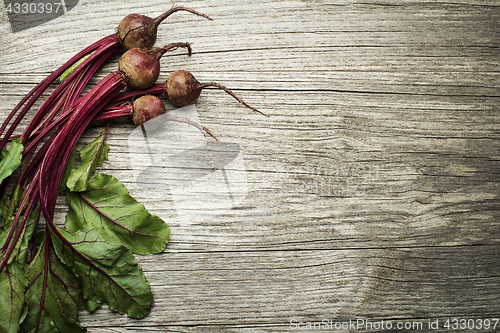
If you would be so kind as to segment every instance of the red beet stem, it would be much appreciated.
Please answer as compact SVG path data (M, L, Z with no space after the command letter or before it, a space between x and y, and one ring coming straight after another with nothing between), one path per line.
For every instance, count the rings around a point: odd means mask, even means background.
M118 106L124 103L129 103L132 99L141 95L145 95L149 94L154 95L162 94L164 92L164 88L162 83L158 83L147 89L141 90L128 90L120 94L111 100L108 106Z
M0 128L0 134L1 136L12 119L16 115L19 110L21 110L20 114L17 117L0 143L0 150L2 150L23 118L42 94L50 85L57 78L67 69L84 56L99 49L102 45L111 44L119 44L119 42L117 34L113 34L101 39L79 52L60 67L44 79L27 94L16 106L5 120Z
M215 82L208 82L200 84L199 88L202 89L206 87L211 86L216 87L223 90L234 98L239 102L245 106L251 109L256 112L260 113L266 116L268 116L267 114L249 105L245 102L233 92L231 90L224 86Z
M45 137L56 129L63 125L66 126L69 121L70 117L74 117L76 112L83 112L78 108L81 103L85 103L85 97L89 98L87 95L80 99L67 111L43 129L29 145L24 149L23 154L27 155L32 154L37 146ZM44 144L37 154L37 155L29 164L29 168L21 176L23 180L30 179L28 175L32 173L34 168L41 162L40 152L44 152L42 156L46 155L50 148L54 144L52 139L44 143ZM102 108L106 101L108 99L116 94L115 89L119 88L113 88L109 91L112 96L108 97L101 101L95 101L98 109ZM119 72L115 72L101 80L100 84L106 88L107 83L111 88L112 84L108 84L115 75ZM95 90L104 89L104 88L96 86ZM119 75L120 79L121 75Z
M132 104L129 104L129 105L121 107L111 108L103 108L103 109L100 113L96 115L92 121L92 123L95 123L103 121L108 120L116 119L130 116L133 109Z
M74 110L74 108L64 107L61 112L63 113L53 122L53 117L49 116L35 129L31 132L29 137L30 143L24 150L27 154L31 150L36 148L37 144L55 129L59 127L69 116ZM81 85L77 88L81 91L83 89L85 84L89 81L94 72L103 64L99 60L93 64L93 68L86 72L83 81L78 84ZM79 104L82 98L73 103ZM54 110L50 112L58 111L59 110ZM37 134L36 138L33 137ZM27 129L25 132L29 132Z
M65 99L66 93L56 104L56 105L36 127L35 129L27 131L26 129L21 136L23 139L23 144L26 148L27 143L31 140L37 135L43 132L46 128L51 126L54 121L54 119L58 113L61 108L62 108L61 114L59 118L63 116L70 111L66 105ZM55 122L58 122L58 118L57 118Z
M72 94L74 94L79 82L81 82L84 73L82 72L78 79L75 80L67 90L63 91L63 93L54 100L51 101L55 103L52 108L46 107L45 108L45 104L40 108L38 113L34 116L21 135L23 139L22 143L26 148L26 146L30 139L32 139L35 134L42 132L44 128L50 126L55 116L61 111L63 115L68 108L68 104L71 100ZM51 95L49 99L53 96ZM23 153L27 152L25 150ZM42 116L44 119L42 120Z
M60 110L67 109L79 96L90 79L101 66L111 57L118 52L121 47L117 41L104 44L94 52L77 67L64 82L59 85L39 109L23 132L22 136L24 140L22 144L26 144L27 139L35 129L41 125L40 123L51 109L54 115ZM47 119L50 121L50 115Z
M81 135L88 125L99 111L121 90L127 85L126 80L119 71L115 71L104 78L88 93L87 93L77 105L73 113L52 143L40 165L40 180L38 186L38 191L43 214L46 219L52 219L53 217L58 190L64 174L64 170L67 164L72 151Z
M36 153L33 158L34 151L30 151L28 156L26 159L25 166L22 171L19 180L19 184L24 187L30 180L35 178L34 176L40 163L42 160L51 144L54 140L57 134L58 133L54 133L42 146Z
M52 221L59 187L67 164L73 148L90 121L101 108L122 89L126 86L127 80L122 76L121 72L117 71L107 76L102 80L74 106L75 110L66 122L64 127L57 135L54 140L49 140L40 151L45 153L36 171L28 168L28 172L23 174L21 179L26 180L25 175L35 173L23 197L5 244L2 249L5 254L0 264L0 273L7 264L26 226L28 220L38 201L46 221ZM35 165L38 164L37 159L43 155L39 154L35 158ZM24 214L20 222L21 214Z
M64 123L69 117L74 109L70 109L70 110L66 112L41 130L35 138L27 145L23 151L23 155L26 155L30 153L36 149L38 144L48 135L53 131Z
M36 149L37 145L49 134L56 128L60 126L63 122L67 120L68 116L74 111L74 108L68 108L63 109L62 114L54 122L50 117L44 120L44 122L34 130L30 131L27 129L25 130L26 134L25 139L29 134L30 143L24 150L25 153L28 153L32 150ZM104 59L98 59L96 63L95 61L89 71L85 72L85 76L78 88L81 91L89 80L95 71L101 66ZM74 103L78 104L82 98L80 98ZM36 138L32 137L37 134ZM42 128L41 132L37 132L41 130ZM34 119L32 123L35 121Z

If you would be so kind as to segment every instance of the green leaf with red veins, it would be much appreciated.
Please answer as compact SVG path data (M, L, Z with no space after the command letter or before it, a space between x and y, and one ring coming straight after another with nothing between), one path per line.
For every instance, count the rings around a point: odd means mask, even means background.
M76 152L76 147L75 147L72 152L69 159L65 169L64 173L60 186L59 191L62 192L68 190L67 184L66 184L69 177L71 173L75 168L76 170L76 162L75 158Z
M132 253L102 229L92 227L86 224L77 233L71 233L56 226L56 231L67 241L62 241L60 237L54 234L52 236L55 250L64 263L72 268L79 280L84 299L99 303L107 303L112 310L136 318L142 318L148 314L153 302L153 296L148 282Z
M29 251L28 245L34 234L36 227L37 218L39 209L37 207L31 214L23 231L22 232L21 236L16 244L10 243L10 246L14 246L14 249L7 263L10 264L16 260L20 263L25 264L26 260ZM0 246L4 246L6 242L7 237L10 230L5 230L0 236ZM0 253L0 258L2 258L1 251ZM15 227L14 230L18 230ZM23 218L21 215L21 219Z
M92 312L94 311L101 306L101 303L96 302L84 299L82 294L80 294L79 305L79 309L84 310L88 310L86 311Z
M0 183L9 176L18 168L21 163L21 159L22 155L23 147L19 140L14 140L10 149L7 153L6 149L2 150L1 154L0 169Z
M80 153L82 166L77 169L73 169L66 182L67 187L72 191L85 191L87 187L87 183L97 167L101 166L108 157L109 146L105 141L106 130L99 137L81 149Z
M67 194L67 201L70 207L66 217L65 227L70 231L75 232L88 224L87 228L99 228L115 241L120 242L134 253L143 254L160 253L165 249L170 234L170 230L163 220L156 216L149 213L145 208L129 195L125 186L113 176L98 174L88 182L86 192L71 192Z
M8 265L0 274L0 332L5 333L15 333L19 332L19 323L23 308L24 298L24 292L27 282L23 266L17 261L15 261Z
M51 245L50 238L48 239L49 245L46 238L27 270L28 287L25 294L25 301L27 309L26 317L21 324L21 329L23 332L58 333L63 332L67 333L86 332L78 323L78 283L75 276L64 266L56 255Z
M3 229L7 218L7 214L10 203L10 201L7 195L5 193L4 196L0 198L0 233Z

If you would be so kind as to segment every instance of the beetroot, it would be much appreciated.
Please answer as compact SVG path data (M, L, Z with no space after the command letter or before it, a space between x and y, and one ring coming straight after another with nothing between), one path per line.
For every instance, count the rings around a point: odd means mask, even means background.
M141 125L148 121L165 113L165 108L164 104L158 97L151 95L144 95L134 100L133 105L132 120L135 125Z
M144 89L155 83L159 75L160 69L159 63L153 53L145 49L133 48L123 54L119 61L119 70L125 74L129 81L129 84L137 89Z
M192 104L196 102L200 95L202 90L201 85L191 73L185 70L179 70L170 74L167 79L166 84L166 91L170 101L175 105L181 107L186 106Z
M211 86L216 87L223 90L242 104L251 109L267 116L266 114L247 104L233 92L224 86L214 82L200 83L196 79L191 73L185 70L179 70L170 74L167 79L164 89L170 101L175 105L181 107L195 103L201 94L202 89Z
M218 142L220 142L216 136L207 128L192 121L171 116L166 114L165 107L161 99L153 95L143 95L132 101L131 99L120 98L120 106L112 102L102 109L102 110L93 120L93 122L100 122L125 117L132 115L132 120L135 125L147 125L147 130L155 130L162 124L171 121L187 124L195 127L201 131L204 135L207 134Z
M135 48L129 50L123 54L119 61L119 70L125 74L129 81L130 86L136 89L146 89L152 86L156 81L160 72L160 65L159 60L165 52L176 49L180 47L184 47L188 49L188 55L191 56L191 46L187 43L174 43L167 46L150 50Z
M174 7L154 19L138 14L130 14L121 20L118 29L118 34L120 42L126 49L139 48L143 48L150 49L155 43L157 35L157 29L160 23L164 20L171 14L177 11L186 11L208 19L213 20L208 16L189 8L178 6L179 7Z

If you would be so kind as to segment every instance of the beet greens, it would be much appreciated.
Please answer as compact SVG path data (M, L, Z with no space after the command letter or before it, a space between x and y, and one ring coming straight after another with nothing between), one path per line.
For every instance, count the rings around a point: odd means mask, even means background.
M44 215L48 228L34 235L42 215L39 207L40 195L36 190L42 179L40 169L36 173L23 194L13 195L12 201L4 197L1 203L1 227L3 231L0 241L3 270L0 274L0 331L5 332L52 332L51 326L65 332L85 332L78 323L78 309L87 308L90 312L105 302L115 311L137 318L145 317L154 301L150 287L132 254L160 253L164 249L168 241L170 230L163 220L148 213L145 208L131 197L124 186L115 177L102 174L91 176L106 159L109 146L104 142L109 125L100 136L80 150L81 166L77 168L74 161L74 152L69 154L71 160L63 175L67 200L70 208L67 214L64 228L55 225L51 216ZM7 154L3 154L2 164L13 171L21 158L21 144L15 140ZM53 213L53 209L45 207L44 209ZM17 205L17 213L11 208Z

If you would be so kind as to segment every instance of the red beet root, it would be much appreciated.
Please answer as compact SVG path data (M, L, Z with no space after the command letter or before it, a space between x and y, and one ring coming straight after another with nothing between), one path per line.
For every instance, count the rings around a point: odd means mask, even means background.
M187 71L183 70L179 70L170 74L167 79L166 84L166 91L168 95L169 100L175 105L181 107L186 106L192 104L196 102L200 95L202 90L201 85L191 73Z
M118 35L121 43L126 49L139 48L144 48L149 49L154 45L157 37L157 29L160 23L164 20L171 14L177 11L186 11L208 19L213 20L208 16L189 8L179 6L177 7L173 7L161 15L154 19L138 14L130 14L121 20L118 29Z
M146 89L152 86L156 81L160 72L160 65L159 60L162 55L166 52L180 47L184 47L188 49L188 55L191 56L191 49L189 43L174 43L164 47L150 50L135 48L129 50L123 54L119 61L119 70L125 74L129 81L129 85L135 89Z
M266 114L247 104L233 92L231 90L224 86L214 82L200 83L196 79L191 73L185 70L178 70L169 75L165 84L165 90L168 97L172 104L181 107L195 103L199 97L203 88L210 86L216 87L223 90L244 105L249 108L257 112L267 116Z
M132 120L135 125L141 125L150 120L165 113L165 108L164 104L158 97L151 95L146 95L138 98L134 100L133 105Z
M160 67L156 57L149 51L145 49L133 48L123 54L119 61L119 70L124 73L129 80L129 84L139 89L144 89L155 83L159 75Z
M153 95L143 95L132 102L130 101L121 106L117 106L112 104L102 109L102 112L95 117L92 121L97 122L125 117L132 115L132 120L135 125L147 125L146 130L156 130L162 124L171 121L188 124L195 127L201 131L204 135L207 134L219 142L218 138L213 135L210 130L192 121L171 116L166 114L165 107L162 101L157 97Z

